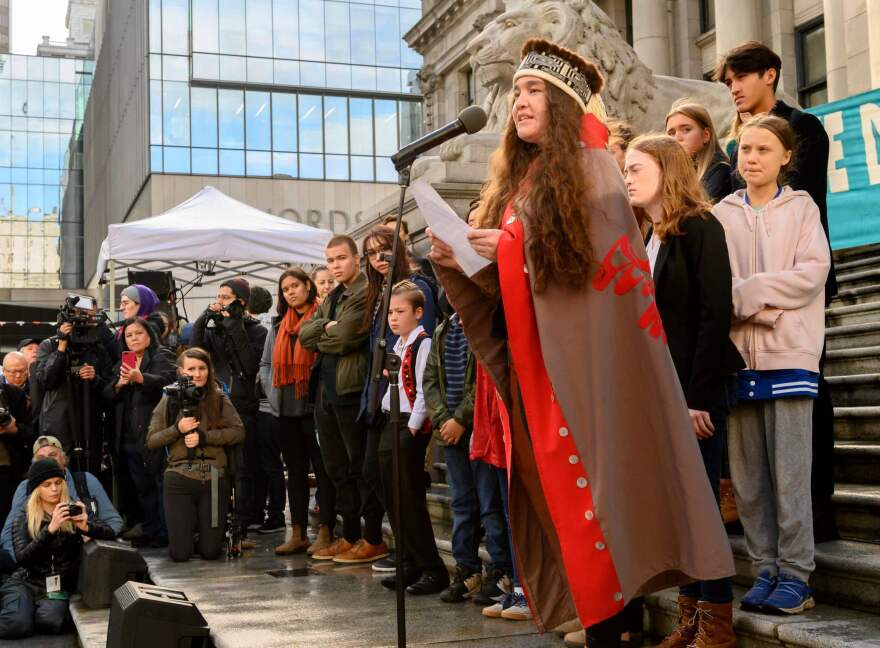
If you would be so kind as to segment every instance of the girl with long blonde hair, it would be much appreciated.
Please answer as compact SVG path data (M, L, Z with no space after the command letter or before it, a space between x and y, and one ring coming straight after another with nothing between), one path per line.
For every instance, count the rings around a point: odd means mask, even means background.
M676 139L690 156L696 169L697 177L713 205L732 192L730 169L729 161L721 147L710 115L705 107L691 99L683 98L674 103L666 117L666 134Z

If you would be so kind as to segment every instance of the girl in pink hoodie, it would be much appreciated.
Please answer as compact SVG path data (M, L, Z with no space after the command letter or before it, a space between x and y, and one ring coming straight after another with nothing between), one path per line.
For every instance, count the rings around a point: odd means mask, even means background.
M815 566L810 487L813 400L818 392L819 362L824 340L824 287L830 264L829 246L820 222L819 209L808 194L783 185L785 174L793 165L795 137L786 120L773 116L758 116L743 126L738 143L738 170L747 187L730 195L711 210L725 230L732 274L733 321L730 334L748 367L738 374L737 405L729 419L729 457L734 489L749 554L759 577L741 602L741 608L794 615L814 606L807 582Z

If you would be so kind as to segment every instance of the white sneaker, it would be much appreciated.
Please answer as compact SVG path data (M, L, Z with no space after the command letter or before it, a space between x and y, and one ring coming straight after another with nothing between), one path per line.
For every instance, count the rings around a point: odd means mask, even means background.
M500 616L505 619L510 620L524 621L532 619L532 614L524 595L525 594L515 592L506 596L504 602L509 604L504 606Z

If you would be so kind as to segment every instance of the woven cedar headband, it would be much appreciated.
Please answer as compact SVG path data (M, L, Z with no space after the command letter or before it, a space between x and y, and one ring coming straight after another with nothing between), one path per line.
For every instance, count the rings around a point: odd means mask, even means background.
M550 81L566 90L581 104L581 108L585 111L592 95L589 85L585 76L579 69L567 61L551 54L532 51L524 57L515 77L525 76L530 72L539 72L538 76L544 77Z

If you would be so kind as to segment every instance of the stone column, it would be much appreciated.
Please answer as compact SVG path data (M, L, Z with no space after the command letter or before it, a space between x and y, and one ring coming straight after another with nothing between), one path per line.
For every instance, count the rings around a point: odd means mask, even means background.
M667 7L667 2L663 0L633 0L632 7L633 33L634 49L640 60L656 74L663 75L671 75L670 57L671 42L669 37Z
M870 67L871 87L873 89L880 88L880 0L867 0L866 7L867 11L868 39Z
M827 78L828 101L834 101L848 96L846 37L845 23L843 13L843 8L838 0L823 0Z
M741 0L735 3L728 0L714 0L716 25L715 34L716 50L719 57L732 48L746 41L762 41L761 18L760 6L758 0Z

